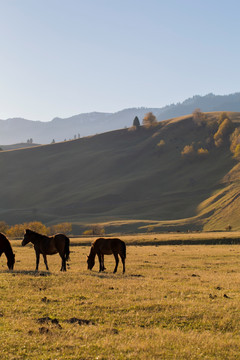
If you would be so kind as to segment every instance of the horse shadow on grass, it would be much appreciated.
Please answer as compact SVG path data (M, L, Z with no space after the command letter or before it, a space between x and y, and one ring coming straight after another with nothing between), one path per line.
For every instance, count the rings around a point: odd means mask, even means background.
M127 279L136 278L144 278L145 276L141 274L137 273L132 273L124 274L120 273L116 274L115 272L115 274L111 272L96 272L92 271L94 272L89 272L85 274L85 276L92 277L94 277L102 279L119 279L123 278Z
M25 270L12 270L14 271L8 270L0 270L0 274L8 273L14 275L20 274L23 275L31 275L37 277L45 277L50 276L54 273L52 273L48 271L43 271Z

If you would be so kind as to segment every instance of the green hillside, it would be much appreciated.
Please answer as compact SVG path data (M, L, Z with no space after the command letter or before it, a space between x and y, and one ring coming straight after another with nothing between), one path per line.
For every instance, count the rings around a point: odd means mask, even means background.
M0 152L0 166L1 170L0 187L0 219L10 224L39 220L47 224L51 224L68 221L78 225L105 222L107 226L135 231L142 226L154 225L158 229L224 229L229 223L236 229L240 229L240 219L237 212L239 199L239 167L230 150L229 137L225 138L223 143L219 148L214 145L213 136L216 130L219 113L208 113L204 122L198 123L190 116L164 121L151 128L142 127L137 130L124 129L77 140L18 150ZM194 153L191 157L180 155L186 145L193 145ZM236 128L239 124L240 113L228 113ZM205 153L198 154L199 149L204 149Z

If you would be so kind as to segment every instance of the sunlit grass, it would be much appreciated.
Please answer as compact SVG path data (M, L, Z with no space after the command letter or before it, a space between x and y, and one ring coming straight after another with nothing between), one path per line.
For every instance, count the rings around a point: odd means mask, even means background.
M8 273L4 254L0 259L0 316L1 350L0 359L155 359L237 359L240 351L240 245L196 246L127 246L126 274L122 275L122 267L120 262L117 274L113 274L114 260L112 256L105 256L107 272L98 274L98 263L91 271L87 271L86 256L89 252L89 246L72 246L70 267L66 273L60 273L61 262L58 255L48 257L50 272L46 272L41 258L39 273L35 273L35 256L33 248L29 247L22 248L19 241L12 242L16 258L15 270ZM83 324L76 323L72 318L83 320ZM49 317L49 321L40 321L37 319Z

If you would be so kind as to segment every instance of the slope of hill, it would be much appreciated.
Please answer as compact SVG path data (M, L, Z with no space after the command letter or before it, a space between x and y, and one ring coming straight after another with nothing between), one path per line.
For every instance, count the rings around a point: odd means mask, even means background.
M10 223L21 223L25 221L39 220L47 224L69 221L77 225L91 223L108 222L108 226L131 229L135 231L141 226L152 224L159 229L183 228L200 229L222 229L230 223L240 230L240 222L236 213L240 187L238 183L239 166L233 158L227 141L224 146L217 148L209 140L212 136L212 125L219 114L208 114L206 124L199 126L190 116L164 121L152 128L131 131L124 129L76 140L20 150L1 152L0 157L1 176L0 181L0 219ZM194 143L195 155L191 158L183 158L181 154L184 147ZM239 125L239 114L229 114L235 122L235 126ZM196 154L199 148L209 149L205 155Z
M37 146L39 146L39 144L29 143L16 143L18 144L4 145L0 145L0 149L5 150L14 150L23 148L27 148Z
M222 96L210 94L203 96L195 96L180 103L167 106L160 108L135 108L127 109L114 113L100 113L96 112L76 115L65 119L60 118L56 118L49 122L33 121L17 118L4 120L0 120L0 144L5 145L16 143L24 142L28 139L32 138L35 143L40 143L44 144L51 143L53 139L56 141L61 141L71 139L80 135L82 137L119 129L131 126L133 122L134 117L138 116L141 122L147 112L153 112L159 121L186 115L192 113L194 109L199 108L204 112L219 111L240 111L240 93L225 95Z

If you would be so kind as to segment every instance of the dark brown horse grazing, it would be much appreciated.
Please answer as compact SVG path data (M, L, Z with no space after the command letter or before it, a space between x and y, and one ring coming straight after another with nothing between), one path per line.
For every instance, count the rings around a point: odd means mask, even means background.
M6 236L1 233L0 234L0 257L4 251L7 258L7 265L9 269L9 270L13 270L14 265L15 261L15 256L12 250L12 249L11 245L9 241L6 237Z
M66 271L66 262L69 258L69 252L70 254L69 247L70 241L68 237L63 234L57 234L51 237L45 236L47 235L42 235L34 231L27 229L25 233L24 238L22 242L22 246L24 246L30 242L33 243L36 255L36 271L38 270L40 253L43 255L44 262L47 270L49 270L47 262L47 255L52 255L57 253L61 256L62 260L62 264L61 271Z
M92 269L95 264L95 257L97 254L99 261L99 272L103 271L105 270L104 263L104 255L108 255L113 254L115 258L116 264L114 270L114 274L117 270L119 261L118 254L120 255L122 261L123 267L123 274L125 271L126 247L125 242L117 238L98 238L92 243L90 253L87 260L88 265L88 269Z

